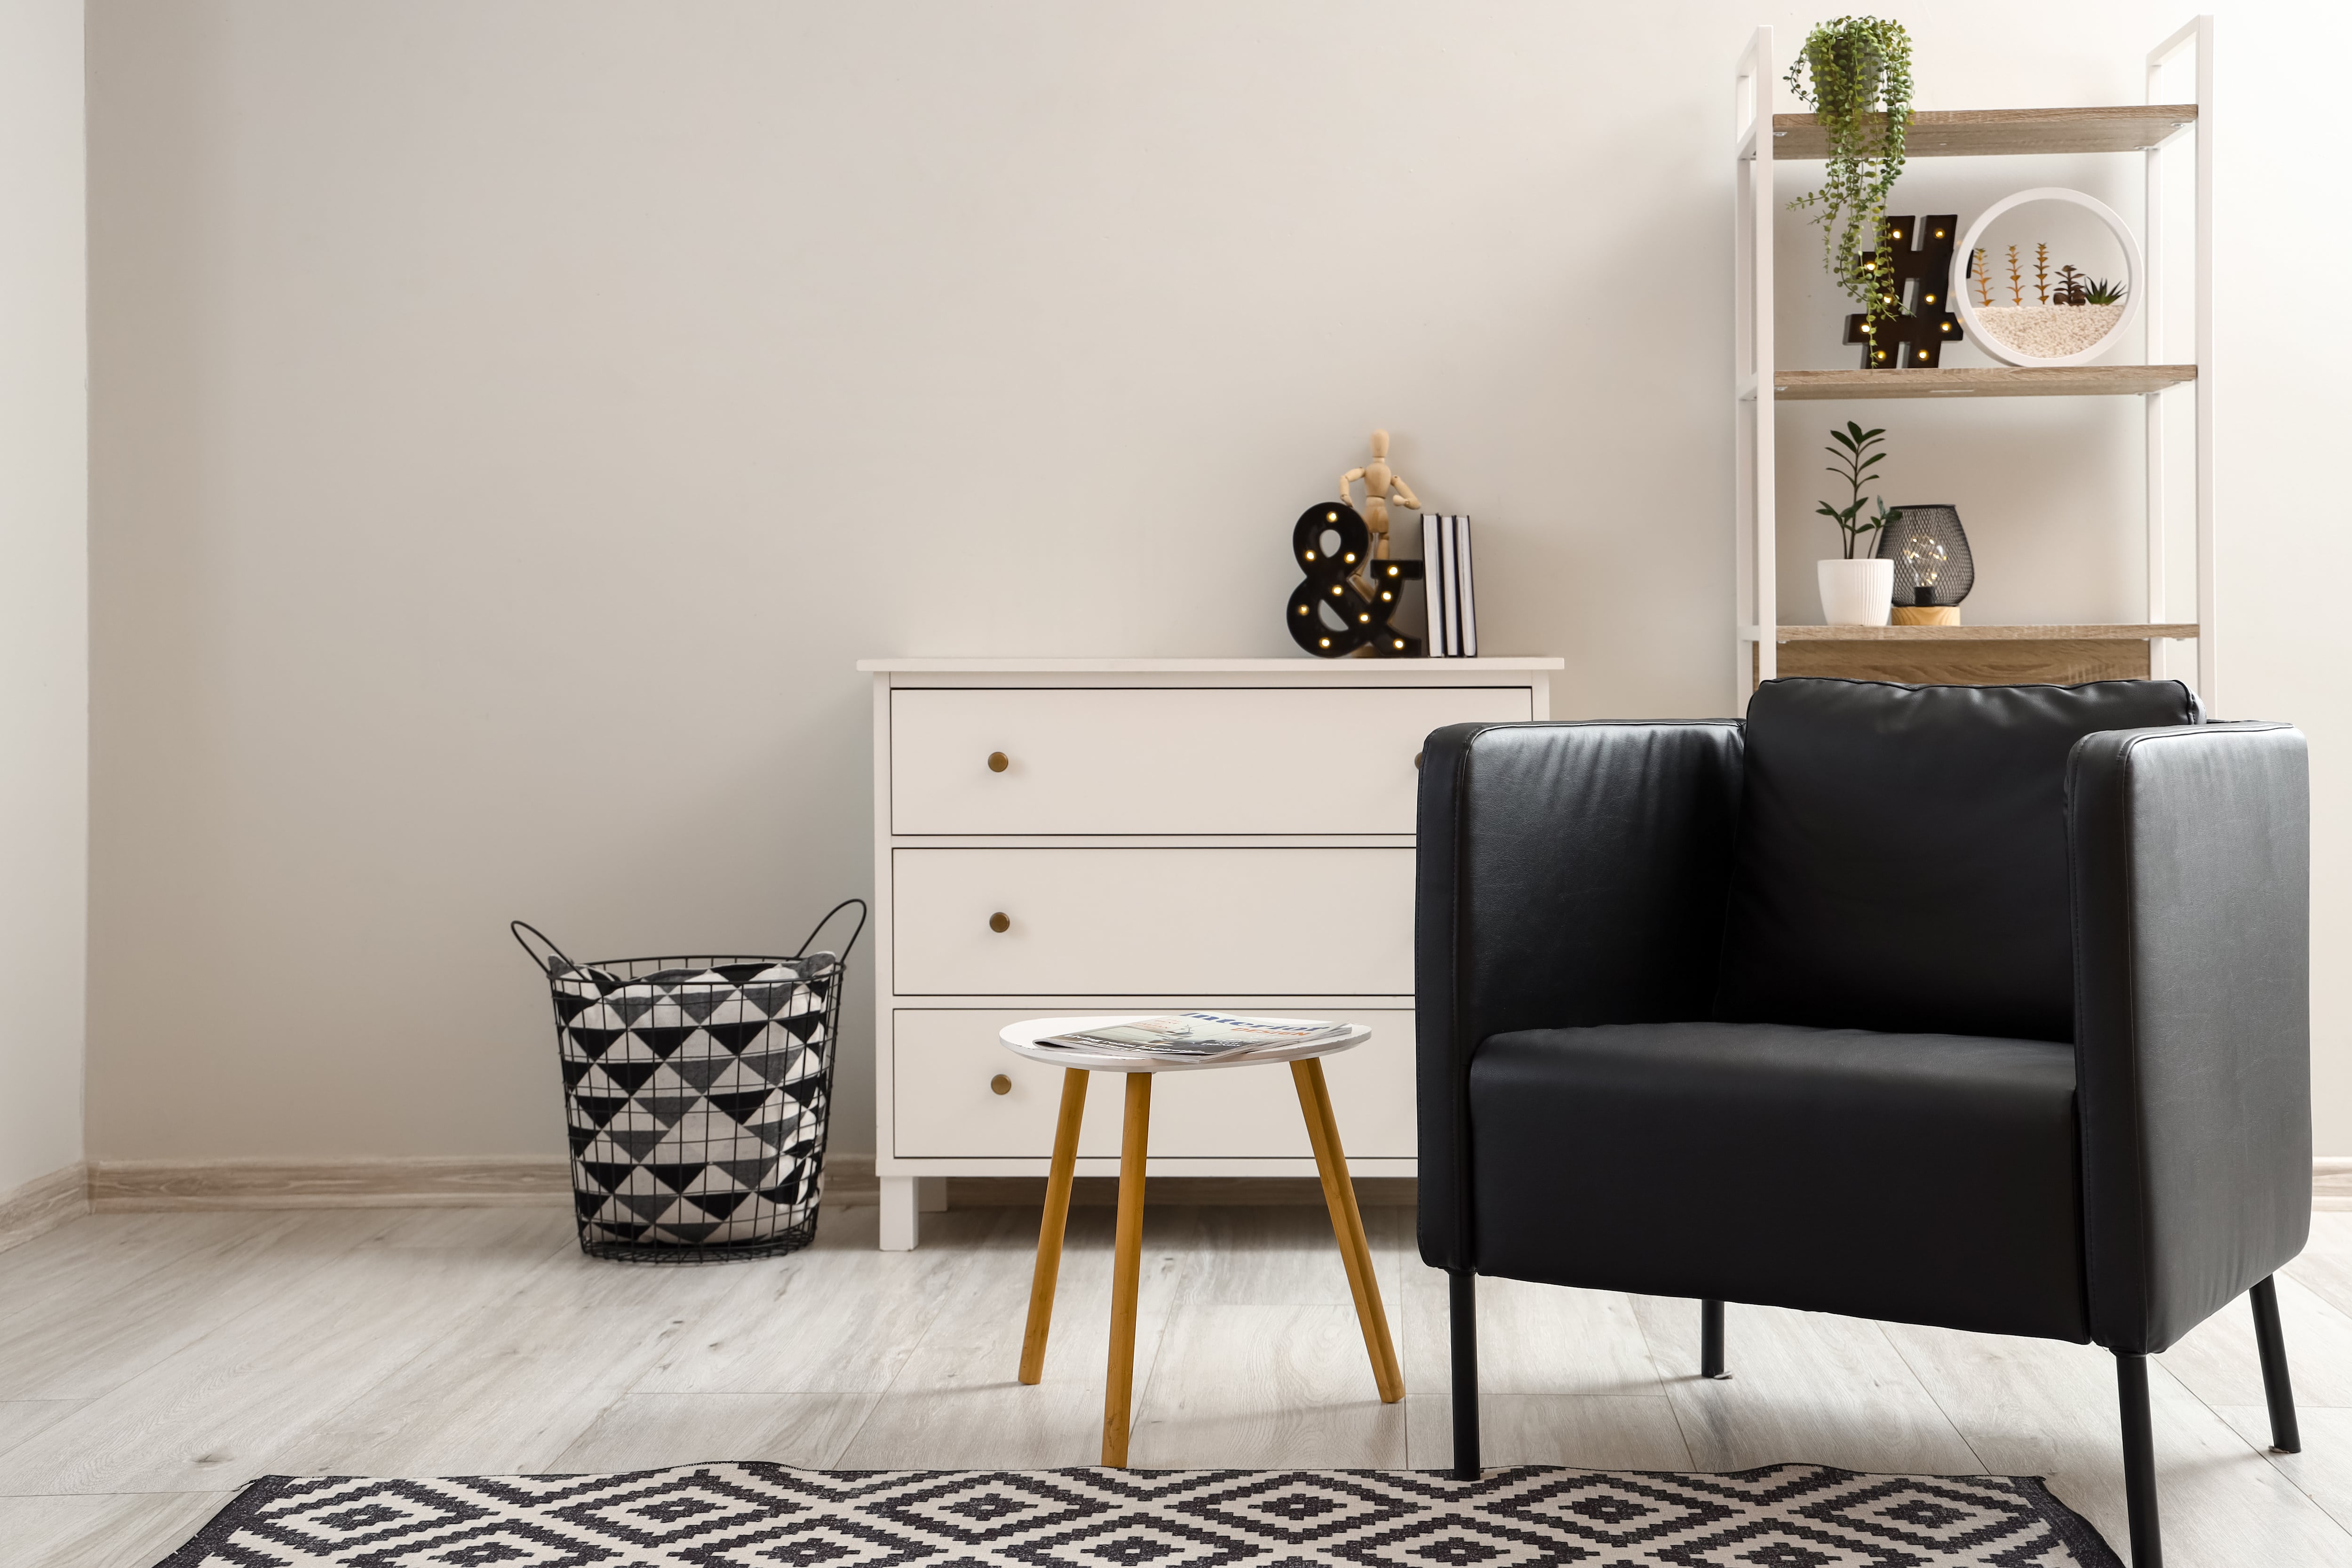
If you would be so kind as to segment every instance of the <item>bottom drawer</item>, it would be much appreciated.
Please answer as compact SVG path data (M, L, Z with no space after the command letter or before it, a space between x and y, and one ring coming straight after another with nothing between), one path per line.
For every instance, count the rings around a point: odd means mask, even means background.
M897 1158L1045 1158L1051 1154L1064 1069L1016 1056L997 1042L1003 1026L1040 1014L1033 1009L904 1009L894 1011L891 1151ZM1149 1148L1153 1158L1312 1158L1290 1072L1284 1063L1159 1074L1152 1098ZM1409 1010L1316 1010L1311 1016L1363 1024L1375 1031L1370 1042L1323 1060L1344 1150L1349 1158L1412 1158L1415 1152L1412 1013ZM1097 1072L1091 1079L1080 1143L1080 1155L1116 1157L1119 1152L1124 1075ZM1012 1083L1008 1094L994 1094L990 1080L1000 1073Z

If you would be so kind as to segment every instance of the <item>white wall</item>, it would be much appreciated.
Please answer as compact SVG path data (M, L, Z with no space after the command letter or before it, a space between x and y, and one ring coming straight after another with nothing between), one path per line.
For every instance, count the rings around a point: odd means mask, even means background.
M1420 494L1480 518L1483 629L1493 650L1565 654L1567 715L1707 714L1729 695L1729 69L1758 19L1793 40L1811 16L1722 0L1614 8L1549 4L724 4L650 7L588 0L98 0L91 32L96 616L92 1143L100 1158L557 1152L562 1141L545 1004L502 924L520 913L590 955L778 945L870 875L867 694L850 663L867 654L1283 654L1287 523L1385 424ZM2347 411L2310 327L2257 321L2251 305L2284 264L2251 240L2228 249L2230 710L2303 720L2319 752L2323 889L2346 882L2347 703L2321 678L2322 584L2345 574L2286 552L2336 550L2325 435ZM1936 416L2016 425L1999 471L2019 508L2038 505L2046 555L1984 495L1985 605L2121 615L2135 498L2083 477L2133 471L2116 410L2069 404ZM2348 41L2340 19L2224 10L2227 210L2247 234L2293 205L2292 273L2318 277L2342 237L2322 94L2290 91ZM1928 107L2137 100L2138 55L2183 18L2171 4L1906 5ZM2323 1148L2352 1152L2352 1013L2322 985ZM870 1147L869 1002L854 1001L839 1146ZM1781 462L1795 476L1820 437L1791 418ZM1940 449L1925 424L1905 429L1905 463ZM2331 952L2352 913L2322 904ZM2302 432L2273 454L2264 419Z
M0 1193L81 1160L88 825L88 535L82 6L79 0L0 0Z

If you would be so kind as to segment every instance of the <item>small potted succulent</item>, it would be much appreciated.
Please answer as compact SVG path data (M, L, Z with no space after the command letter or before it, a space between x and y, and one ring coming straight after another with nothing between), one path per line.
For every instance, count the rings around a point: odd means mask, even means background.
M1842 508L1822 500L1816 511L1834 521L1843 534L1843 557L1817 563L1818 582L1825 623L1834 625L1886 626L1890 620L1895 562L1873 556L1863 542L1902 517L1877 497L1875 514L1864 519L1864 488L1881 478L1868 471L1884 459L1884 428L1865 429L1851 420L1843 430L1832 428L1833 463L1826 470L1849 485L1849 502Z

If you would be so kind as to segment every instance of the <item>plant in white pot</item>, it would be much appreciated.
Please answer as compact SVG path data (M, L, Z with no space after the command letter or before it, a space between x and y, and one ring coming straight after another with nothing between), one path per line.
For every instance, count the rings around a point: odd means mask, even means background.
M1851 420L1843 430L1832 429L1833 464L1826 470L1850 485L1850 502L1841 509L1822 500L1816 510L1837 523L1843 536L1843 558L1819 562L1816 570L1825 624L1836 625L1886 626L1892 610L1893 561L1874 558L1863 545L1864 540L1901 518L1878 497L1875 514L1865 520L1864 489L1879 477L1867 472L1887 455L1872 449L1883 444L1884 428L1865 430Z

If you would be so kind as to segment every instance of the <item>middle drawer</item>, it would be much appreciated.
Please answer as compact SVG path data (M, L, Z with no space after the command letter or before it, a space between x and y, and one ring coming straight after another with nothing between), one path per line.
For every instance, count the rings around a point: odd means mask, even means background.
M1010 848L900 848L892 857L893 991L898 994L1037 995L1246 994L1407 995L1412 991L1413 850L1406 847Z

